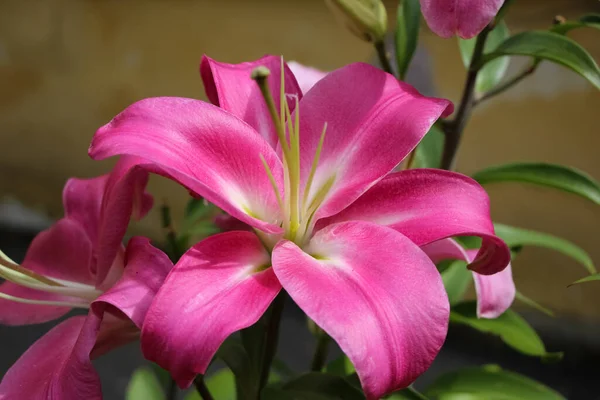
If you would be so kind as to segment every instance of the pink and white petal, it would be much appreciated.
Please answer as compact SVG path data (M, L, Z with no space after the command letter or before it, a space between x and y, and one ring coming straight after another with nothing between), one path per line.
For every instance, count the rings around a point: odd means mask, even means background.
M93 285L94 279L91 271L92 257L92 243L88 237L85 229L77 220L67 217L61 219L46 230L38 234L33 240L25 256L22 266L39 274L49 277Z
M99 326L99 320L82 316L78 316L67 319L55 327L31 346L8 371L4 376L0 385L0 400L22 399L35 400L78 400L83 399L98 400L102 399L100 380L90 360L90 352L94 345Z
M346 222L329 226L316 233L304 251L290 241L281 241L273 250L273 268L283 287L304 312L335 340L354 364L368 400L378 399L385 394L407 386L428 368L440 349L446 337L449 313L449 302L438 271L426 254L406 237L389 228L366 222Z
M117 155L133 155L146 159L139 164L152 172L161 174L179 182L190 190L205 198L233 216L257 228L269 233L280 233L281 229L275 222L279 216L275 194L260 159L261 154L272 171L279 187L283 188L282 167L281 162L269 144L248 125L231 114L205 102L191 99L162 97L142 100L130 106L96 133L89 150L92 159L102 159Z
M303 93L307 93L317 82L327 75L327 73L312 67L305 66L295 61L291 61L287 64L294 75Z
M396 229L421 246L452 236L478 236L482 238L482 246L477 256L469 266L470 269L484 275L490 275L503 270L510 261L510 251L506 244L495 235L490 213L489 198L484 189L476 182L470 178L458 173L433 169L414 169L391 174L379 182L348 207L338 214L318 222L317 228L341 221L359 220L370 221Z
M477 314L479 318L496 318L505 312L512 304L515 298L516 290L512 275L512 268L510 262L505 269L493 275L483 275L473 272L473 276L477 295ZM468 253L471 258L476 255L476 251L469 250Z
M504 2L504 0L421 0L421 7L425 20L432 31L443 38L448 38L456 34L464 39L472 38L481 32L486 25L491 22Z
M277 148L278 137L266 104L255 81L251 77L252 71L259 66L266 66L271 73L267 80L268 85L271 90L275 104L279 106L281 85L281 57L269 55L263 57L255 61L236 64L230 64L216 61L204 55L201 63L200 70L206 93L212 103L229 112L246 122L256 130L273 148ZM284 82L286 95L290 95L288 102L291 111L296 106L294 97L301 98L302 93L290 68L284 64Z
M0 298L0 324L12 326L16 326L43 323L53 320L62 316L72 309L68 307L33 304L22 303ZM23 287L10 282L4 282L0 284L0 292L12 296L30 300L47 301L77 301L77 300L60 295Z
M96 300L111 305L129 318L141 329L144 319L152 301L172 268L173 264L165 253L151 245L150 240L142 237L134 237L129 242L126 252L126 264L123 275L116 284Z
M107 178L103 194L96 242L94 242L94 250L95 262L93 269L96 279L96 285L104 289L111 287L122 274L123 265L122 254L122 242L132 217L138 219L146 215L153 205L153 198L145 191L149 176L148 172L139 165L145 161L137 157L124 156L120 158Z
M156 296L146 316L142 332L142 349L146 358L157 363L169 371L181 387L188 387L197 374L203 374L221 343L231 334L256 322L282 288L270 267L270 258L257 236L249 232L236 231L219 234L208 238L191 248L174 267Z
M452 104L446 100L422 96L412 87L375 67L361 63L355 63L329 73L322 79L304 96L299 105L300 125L301 181L307 181L324 124L328 124L319 163L309 197L313 197L323 186L333 183L326 199L317 212L316 219L332 215L345 208L404 159L419 142L438 118L449 114L452 110Z
M482 275L472 271L477 297L477 314L479 318L496 318L507 310L512 304L515 298L516 290L514 282L512 278L512 269L510 263L505 269L492 275ZM432 260L435 263L448 259L454 259L470 262L477 256L478 250L466 250L453 239L442 239L422 247L422 249Z

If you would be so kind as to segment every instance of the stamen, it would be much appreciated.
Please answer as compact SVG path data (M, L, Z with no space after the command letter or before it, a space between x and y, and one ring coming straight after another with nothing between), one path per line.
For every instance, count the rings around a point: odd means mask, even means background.
M303 209L306 205L312 184L319 160L322 149L327 128L327 122L324 125L315 154L309 175L303 197Z
M270 70L263 66L259 66L252 71L251 78L256 81L267 106L277 133L285 158L289 157L289 146L286 140L284 130L280 119L275 108L274 100L270 92L267 82L267 78L270 74Z
M263 165L268 176L270 182L272 186L281 212L284 212L284 206L275 179L269 166L264 158L262 154L260 154L260 158Z
M10 295L0 292L0 298L20 303L41 305L66 307L73 308L85 308L85 309L89 308L89 304L87 303L66 302L60 301L49 301L28 299L14 296Z
M55 281L44 276L40 275L6 259L0 256L0 272L7 272L7 275L11 276L15 276L14 272L19 275L24 275L29 278L50 286L57 286L59 287L64 286L59 283ZM10 271L5 271L8 269Z

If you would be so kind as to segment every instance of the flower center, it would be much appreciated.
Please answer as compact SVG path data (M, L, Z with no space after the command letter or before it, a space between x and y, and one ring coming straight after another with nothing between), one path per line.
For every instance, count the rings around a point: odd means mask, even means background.
M277 133L283 156L284 180L284 197L282 198L274 176L262 154L260 157L274 191L283 219L281 223L284 230L284 237L300 245L304 244L312 233L315 213L326 197L334 182L334 177L328 180L310 196L316 171L324 141L327 126L325 122L313 159L311 168L302 192L301 190L300 161L300 111L297 95L295 99L294 119L292 117L285 93L285 75L282 57L281 62L280 101L278 113L266 79L270 74L269 69L263 66L256 68L252 73L252 78L257 82L268 109Z

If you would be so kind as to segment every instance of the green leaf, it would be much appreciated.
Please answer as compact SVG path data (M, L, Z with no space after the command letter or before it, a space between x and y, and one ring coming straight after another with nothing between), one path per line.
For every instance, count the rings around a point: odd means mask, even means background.
M450 372L438 378L433 384L429 386L425 394L431 397L442 399L497 400L566 400L563 396L542 384L524 376L495 367L472 367Z
M402 0L398 7L397 14L397 23L395 39L396 43L396 51L398 71L400 79L404 79L417 45L419 33L419 29L421 14L419 0Z
M574 168L554 164L542 163L533 163L521 162L489 167L474 174L473 178L483 185L484 184L498 182L525 182L553 188L572 193L587 199L597 204L600 204L600 184L584 172Z
M569 285L570 286L577 284L594 281L599 281L600 279L600 274L594 274L578 280Z
M439 168L444 144L444 135L441 129L437 125L433 125L429 131L422 140L416 149L415 158L413 165L414 168Z
M551 317L554 317L555 315L553 311L541 305L532 299L524 295L520 292L516 290L516 299L527 305L532 308L537 310Z
M224 342L215 355L225 362L235 377L237 387L241 396L239 400L246 399L255 398L258 391L256 384L258 382L257 369L253 365L249 355L243 345L234 339L229 339Z
M445 270L441 272L442 279L447 292L450 304L453 305L461 301L472 280L472 273L466 267L466 263L462 261L453 261Z
M558 24L552 27L550 31L561 34L565 34L570 31L574 29L583 28L591 28L600 29L600 14L588 14L579 18L579 20L573 21L566 21L563 23Z
M331 374L345 377L346 376L355 373L355 369L354 366L347 356L343 355L328 363L325 367L325 372Z
M491 53L485 55L482 60L482 65L503 56L512 56L517 55L526 56L530 56L540 59L548 60L562 65L568 68L584 77L597 88L600 88L600 70L594 60L586 50L574 41L558 33L543 31L527 31L514 35L506 40Z
M480 70L477 77L475 89L477 93L482 93L491 90L502 81L508 67L510 61L509 57L500 57L490 62L486 63L484 67ZM510 33L504 21L501 21L489 34L486 41L484 51L490 53L497 49L499 45L503 43L508 38ZM459 39L459 46L462 59L465 67L469 67L477 38L475 37L470 39Z
M554 358L558 357L558 353L548 353L543 343L540 338L530 325L520 316L512 310L508 310L499 317L494 319L478 318L476 312L476 301L468 301L457 305L452 308L450 315L450 322L457 323L469 326L482 332L490 333L500 337L503 342L523 354L548 358Z
M126 400L164 400L165 396L162 388L155 374L150 370L146 368L138 368L133 374L126 391Z
M410 387L407 388L394 393L385 399L392 400L428 400L427 397Z
M588 254L582 249L576 245L564 239L545 233L519 228L497 223L494 224L496 234L506 242L509 247L532 246L548 248L562 253L572 258L582 264L591 275L597 272L592 260Z
M206 386L215 399L224 400L236 400L236 387L235 376L231 370L224 368L211 375L205 379Z
M330 374L312 372L301 376L287 383L281 388L266 388L262 393L261 400L267 400L364 400L365 398L361 391L350 384L347 380L342 377Z

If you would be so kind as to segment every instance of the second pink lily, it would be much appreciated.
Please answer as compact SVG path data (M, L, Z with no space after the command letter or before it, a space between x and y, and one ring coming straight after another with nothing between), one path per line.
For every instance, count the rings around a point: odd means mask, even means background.
M144 355L170 371L181 386L188 386L196 375L204 372L221 343L231 334L256 322L283 287L306 314L339 344L355 366L368 400L408 385L428 368L445 340L449 311L448 300L437 268L419 247L450 236L471 235L483 237L483 246L469 267L482 274L493 274L506 268L510 258L507 246L494 235L486 192L475 182L460 174L434 170L417 170L389 173L418 143L438 118L452 112L449 101L421 96L414 88L371 66L356 63L328 74L303 96L291 71L276 57L268 56L254 62L232 65L204 58L201 69L208 97L215 105L192 99L154 97L132 105L96 133L89 153L97 159L126 153L144 158L145 168L171 178L254 228L254 232L234 231L213 236L195 245L182 257L167 278L147 314L142 333ZM266 72L256 67L266 67L272 72L261 88L249 76Z

